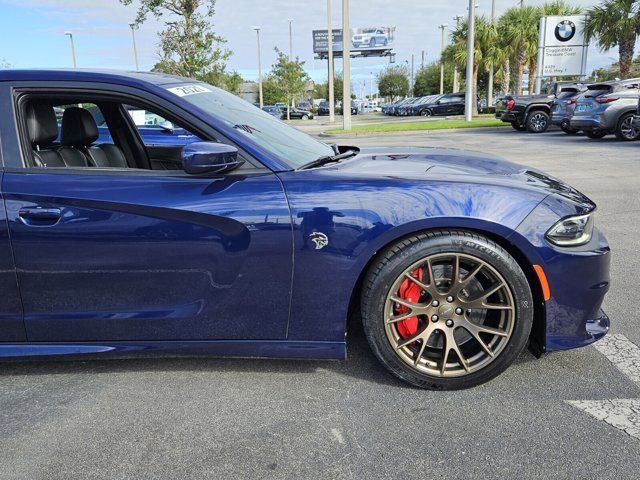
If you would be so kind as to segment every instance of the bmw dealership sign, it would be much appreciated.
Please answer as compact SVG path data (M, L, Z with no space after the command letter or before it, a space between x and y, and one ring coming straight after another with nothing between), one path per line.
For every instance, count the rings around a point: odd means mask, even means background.
M576 16L550 16L542 18L540 24L540 47L539 57L541 61L539 67L542 77L565 76L581 76L585 75L588 45L585 39L584 26L586 19L586 15Z

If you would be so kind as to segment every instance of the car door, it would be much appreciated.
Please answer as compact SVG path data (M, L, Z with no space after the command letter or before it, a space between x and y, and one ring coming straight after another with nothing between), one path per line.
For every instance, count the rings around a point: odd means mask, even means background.
M19 293L16 273L10 241L7 219L5 211L3 207L0 211L0 290L2 293L0 296L0 343L13 342L22 342L26 340L22 308ZM4 197L0 186L0 198ZM0 170L0 181L4 173Z
M1 184L22 301L27 338L33 342L202 340L223 339L285 339L290 302L293 246L290 215L283 189L276 175L264 168L248 167L223 175L188 175L181 171L98 168L25 168L17 135L6 153L15 167L6 169ZM12 292L3 290L4 298Z

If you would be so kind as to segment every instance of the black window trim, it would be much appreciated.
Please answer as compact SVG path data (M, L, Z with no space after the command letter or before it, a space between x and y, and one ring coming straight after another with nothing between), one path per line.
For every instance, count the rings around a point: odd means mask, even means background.
M26 131L26 125L24 121L24 101L35 96L54 96L63 97L67 94L76 97L86 95L94 99L103 98L108 101L141 106L157 112L164 118L181 126L204 140L214 138L219 142L236 147L249 168L243 168L224 174L225 175L271 172L271 171L252 155L210 125L181 107L150 92L137 88L113 84L93 82L48 82L30 81L28 82L13 82L9 85L14 125L16 130L20 156L20 164L8 165L4 162L5 171L29 173L41 172L62 173L77 173L82 171L121 174L134 173L166 175L166 171L158 170L124 169L85 167L44 168L28 165L27 159L32 159L31 147ZM176 170L172 174L192 175ZM139 136L137 128L134 133Z

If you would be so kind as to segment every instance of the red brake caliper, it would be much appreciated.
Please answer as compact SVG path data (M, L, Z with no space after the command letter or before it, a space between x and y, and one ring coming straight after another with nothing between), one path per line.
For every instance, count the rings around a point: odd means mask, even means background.
M399 297L412 303L418 303L422 292L421 288L415 283L406 278L399 288ZM419 320L414 316L397 323L398 332L402 338L407 338L417 333ZM423 281L423 269L420 268L413 271L411 275L419 281ZM396 314L404 314L408 312L409 308L403 305L397 304L395 306Z

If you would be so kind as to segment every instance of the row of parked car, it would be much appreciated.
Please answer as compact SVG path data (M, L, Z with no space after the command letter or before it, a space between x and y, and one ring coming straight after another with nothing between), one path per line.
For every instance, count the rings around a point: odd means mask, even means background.
M267 105L262 107L263 110L276 118L283 120L287 120L287 107L280 105ZM306 120L314 118L314 114L309 110L304 109L300 108L289 108L289 119L299 119Z
M558 126L566 133L572 135L582 131L590 138L599 139L612 133L620 140L631 141L640 139L640 78L588 84L570 84L558 85L554 95L507 96L499 102L496 111L496 117L512 125L514 129L534 133L543 133L552 125Z
M400 116L423 116L427 117L441 115L460 115L464 114L465 108L466 94L462 92L448 94L424 96L420 97L411 97L400 100L394 103L382 106L382 112L387 115Z

